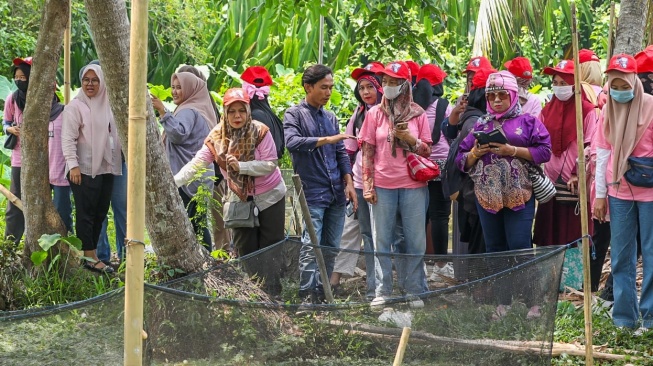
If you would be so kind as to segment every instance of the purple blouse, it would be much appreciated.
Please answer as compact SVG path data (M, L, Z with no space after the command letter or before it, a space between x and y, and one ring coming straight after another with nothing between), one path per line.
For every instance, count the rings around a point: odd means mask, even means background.
M504 208L508 208L515 211L523 209L532 195L532 186L525 162L519 159L508 156L500 156L490 152L481 157L468 171L465 167L467 156L477 142L471 132L461 143L455 161L460 170L469 174L475 185L475 194L480 205L488 212L495 213ZM551 146L549 133L540 120L528 114L522 114L514 118L503 121L501 127L509 144L518 147L527 147L532 156L534 164L541 164L547 162L551 156ZM493 121L480 118L474 127L473 131L491 132L494 128Z

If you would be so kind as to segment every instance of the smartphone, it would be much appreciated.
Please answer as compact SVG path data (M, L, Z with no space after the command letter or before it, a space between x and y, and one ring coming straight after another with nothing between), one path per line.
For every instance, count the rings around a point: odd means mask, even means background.
M354 213L354 207L352 202L350 201L348 201L346 205L346 213L347 217L351 217Z
M476 131L472 133L480 145L485 145L491 143L505 144L509 142L508 141L501 131L497 130L492 131L487 133L480 131Z
M468 99L468 97L469 93L463 93L461 99L462 97L462 101L467 101Z
M397 123L395 126L396 129L404 130L405 129L408 127L408 122L399 122L401 123Z

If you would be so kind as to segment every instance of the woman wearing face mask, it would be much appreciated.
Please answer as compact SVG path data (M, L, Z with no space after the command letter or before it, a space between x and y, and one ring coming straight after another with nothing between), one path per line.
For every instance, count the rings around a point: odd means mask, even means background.
M364 67L354 69L351 76L357 82L354 90L354 94L359 104L346 127L345 133L349 135L359 137L366 115L371 108L380 103L383 93L380 77L375 73L384 69L384 65L377 62L371 62ZM371 219L369 207L366 203L358 206L356 212L345 217L345 225L343 231L340 248L355 251L360 250L361 240L365 252L374 252L374 246L372 238ZM347 139L343 141L352 165L353 179L359 202L364 202L363 191L362 162L358 139ZM335 265L330 281L334 291L338 288L342 274L353 275L358 259L358 254L350 252L340 252L335 259ZM367 287L366 297L371 301L375 296L376 287L373 255L366 255Z
M645 92L642 83L637 74L638 70L634 57L620 53L609 61L607 71L609 94L596 135L597 142L596 185L596 201L594 207L594 215L600 220L604 220L608 201L610 210L612 269L614 290L613 323L617 326L635 330L641 324L640 332L646 331L653 327L653 273L650 260L653 255L653 227L650 223L650 219L653 215L653 191L650 187L652 183L650 175L632 176L630 171L642 164L650 166L653 155L653 97ZM644 270L641 297L637 300L636 277L637 250L636 237L638 230L640 235ZM629 162L629 160L640 158L638 162Z
M180 169L190 161L204 144L204 140L211 130L217 123L217 119L206 84L202 79L189 72L180 72L172 75L171 81L173 101L178 107L171 113L158 98L152 97L153 107L159 112L160 120L164 130L164 138L166 149L173 174L178 173ZM207 249L211 250L211 238L206 223L206 213L199 215L197 211L197 203L192 200L200 185L204 185L208 191L213 191L213 183L211 179L215 174L213 166L209 166L203 176L204 180L192 182L179 188L179 192L196 234L202 236L202 243Z
M82 89L65 109L61 140L63 154L66 160L66 170L75 201L76 213L76 235L80 238L85 257L91 258L92 262L84 259L83 264L86 269L106 273L112 273L114 269L99 260L96 252L101 229L109 208L114 176L122 174L121 165L121 145L117 135L117 131L110 105L102 71L99 65L90 64L84 69L82 77Z
M543 109L541 119L549 132L551 139L552 158L544 165L544 171L550 180L566 186L576 198L578 194L578 183L577 166L578 150L576 138L576 120L574 90L574 62L570 60L562 60L554 67L548 67L544 69L544 73L553 77L553 89L554 95L550 102ZM582 237L580 215L577 209L577 200L564 200L557 194L554 199L539 205L536 216L533 242L539 246L566 244ZM587 100L586 94L582 92L582 102L584 145L589 146L596 124L597 116L595 112L595 106ZM590 222L590 233L593 230Z
M533 116L521 113L518 95L518 85L514 76L508 71L502 71L490 75L486 83L487 115L477 121L473 131L461 142L455 162L461 171L468 173L474 183L477 209L482 226L487 253L532 248L531 231L535 208L535 199L526 164L540 164L549 160L551 153L549 134L541 122ZM490 133L495 130L499 130L508 142L504 144L493 142L488 143L478 132Z
M412 152L424 157L429 157L431 152L431 133L424 110L412 101L411 75L408 66L402 61L390 62L379 74L382 76L383 96L381 103L368 111L360 134L362 142L363 196L372 207L374 242L376 253L376 298L372 301L371 306L382 306L393 291L392 260L390 256L395 236L397 216L400 216L404 232L404 241L395 249L398 253L415 255L404 258L400 263L396 263L398 282L404 286L403 290L409 295L417 295L427 290L426 284L423 257L426 241L424 223L428 201L428 191L426 182L415 181L410 177L407 167L407 153ZM413 299L410 306L421 307L424 303L419 299Z
M200 168L211 166L214 161L219 165L228 184L227 202L254 200L259 211L258 215L260 226L251 228L233 228L233 241L240 257L284 240L285 199L286 187L276 163L277 153L273 138L269 128L261 122L252 120L249 104L250 100L246 90L239 88L233 88L226 91L223 99L224 111L222 122L212 130L206 139L204 144L192 160L175 175L175 181L178 187L186 185ZM276 275L268 278L265 286L276 295L281 289ZM269 259L264 265L270 268L280 268L280 264L269 263ZM258 272L250 266L249 271Z
M520 104L522 108L522 113L529 114L537 118L539 117L542 110L542 104L539 98L535 95L529 92L529 88L531 84L533 75L533 69L529 60L524 57L517 57L504 63L504 67L515 76L519 86L519 94Z

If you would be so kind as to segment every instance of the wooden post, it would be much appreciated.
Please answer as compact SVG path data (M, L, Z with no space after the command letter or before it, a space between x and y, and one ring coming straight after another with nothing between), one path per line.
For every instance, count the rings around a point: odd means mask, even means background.
M322 64L323 60L323 55L324 33L324 27L325 19L323 15L320 15L320 21L319 38L318 59L318 64ZM320 12L324 6L324 0L321 1L321 5Z
M146 166L146 133L147 111L146 107L148 20L148 0L138 0L132 2L130 42L129 91L128 171L127 192L127 237L125 241L126 255L125 303L124 326L124 366L142 366L144 333L143 327L144 271L145 196Z
M588 236L588 211L587 204L586 171L584 153L584 142L582 104L581 100L582 92L580 84L580 70L576 5L575 1L571 1L572 27L572 40L575 71L574 76L575 99L576 115L576 127L578 151L578 177L579 201L581 217L583 273L584 303L585 333L585 346L586 356L585 365L589 366L593 366L592 331L591 287L590 266L590 252Z
M614 40L613 33L614 35L615 17L615 2L611 0L610 13L609 29L608 38L607 53L606 60L610 60L612 56L614 45Z
M71 32L72 10L72 0L69 2L68 13L68 22L64 34L64 90L63 92L64 104L68 104L70 100L71 78L70 62L71 56Z
M403 362L403 360L411 331L411 327L404 327L402 332L398 349L394 359L393 366L401 366Z
M331 288L329 276L326 269L325 261L318 243L319 243L312 221L308 206L302 187L302 183L299 175L295 174L292 176L295 190L298 196L305 224L311 240L312 244L315 245L314 250L325 294L328 303L333 303L334 300Z

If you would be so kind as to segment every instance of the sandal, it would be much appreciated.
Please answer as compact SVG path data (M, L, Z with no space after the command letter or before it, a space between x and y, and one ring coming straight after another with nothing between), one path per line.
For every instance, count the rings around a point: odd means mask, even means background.
M97 265L103 262L99 260L96 262L91 262L84 260L83 266L84 268L95 272L104 273L113 273L114 269L110 266L104 265L104 267L98 268Z

